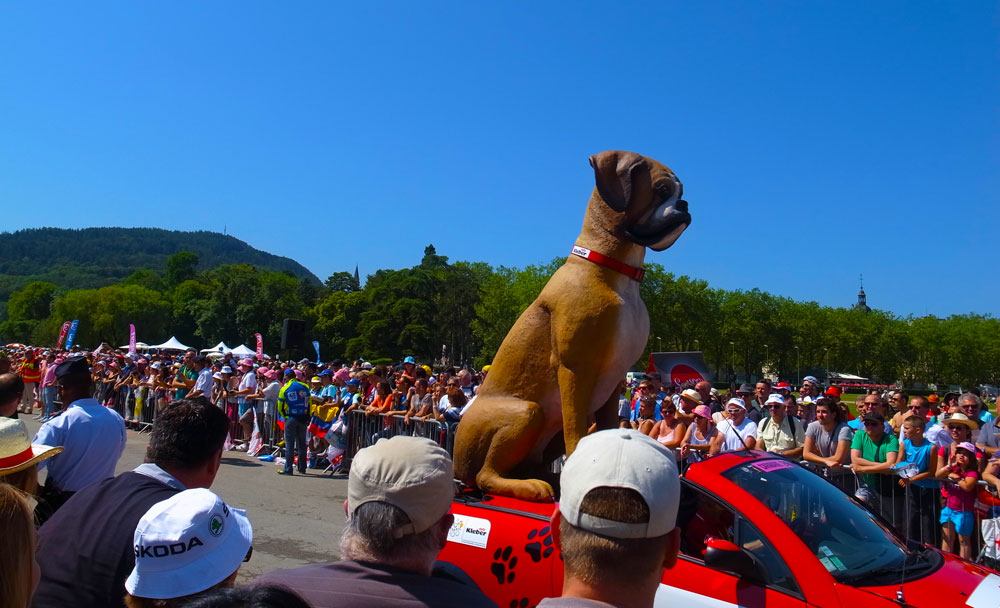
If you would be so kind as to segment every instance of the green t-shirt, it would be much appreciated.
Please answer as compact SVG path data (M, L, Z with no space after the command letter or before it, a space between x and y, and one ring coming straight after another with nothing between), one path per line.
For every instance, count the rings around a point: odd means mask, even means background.
M888 452L899 452L898 438L894 434L884 433L879 442L875 443L866 431L863 430L855 433L850 447L861 451L862 458L872 462L886 462ZM880 474L861 474L862 482L872 486L878 486Z
M178 375L188 380L193 380L197 379L198 373L192 368L185 365L178 370ZM175 399L183 399L191 389L184 388L175 390ZM210 396L206 394L205 398L210 398Z

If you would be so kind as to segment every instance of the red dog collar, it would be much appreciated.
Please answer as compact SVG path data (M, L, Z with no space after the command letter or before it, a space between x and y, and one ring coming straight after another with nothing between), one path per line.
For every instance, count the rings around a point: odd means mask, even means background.
M620 261L583 247L574 245L571 250L571 254L588 260L602 266L609 268L625 275L640 283L645 273L644 269L631 266Z

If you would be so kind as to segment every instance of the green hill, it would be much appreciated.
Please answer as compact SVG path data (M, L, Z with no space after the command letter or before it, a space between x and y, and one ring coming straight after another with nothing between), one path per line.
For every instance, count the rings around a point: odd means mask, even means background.
M243 263L279 271L288 271L297 277L320 283L315 275L296 261L259 250L234 237L207 231L172 231L154 228L124 228L104 227L77 229L43 228L0 233L0 301L6 300L12 292L35 280L48 281L64 288L95 288L121 281L138 269L147 268L160 272L164 271L167 258L179 251L190 251L199 255L199 269L210 269L222 264Z

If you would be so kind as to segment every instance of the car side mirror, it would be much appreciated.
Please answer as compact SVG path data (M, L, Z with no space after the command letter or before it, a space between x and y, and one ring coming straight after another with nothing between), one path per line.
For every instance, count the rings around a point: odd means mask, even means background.
M762 579L756 562L748 552L732 542L716 538L709 538L706 542L706 547L704 559L706 565L714 569L731 573L742 579L746 579L755 582L760 582Z

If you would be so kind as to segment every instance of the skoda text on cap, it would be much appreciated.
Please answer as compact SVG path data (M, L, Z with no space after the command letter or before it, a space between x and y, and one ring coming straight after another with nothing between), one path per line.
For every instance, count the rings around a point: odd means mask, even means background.
M141 518L134 535L135 566L125 583L126 590L133 596L155 599L172 599L200 592L215 586L233 574L244 560L252 545L252 529L244 511L231 508L210 490L199 488L184 491L154 505Z
M632 429L610 429L589 435L580 440L577 447L564 466L560 477L561 493L559 508L561 515L571 525L600 535L618 538L653 538L665 535L675 529L680 493L680 484L677 466L673 454L655 440ZM601 487L624 488L635 490L643 499L649 508L649 521L641 523L625 523L589 515L580 510L583 500L590 491Z

